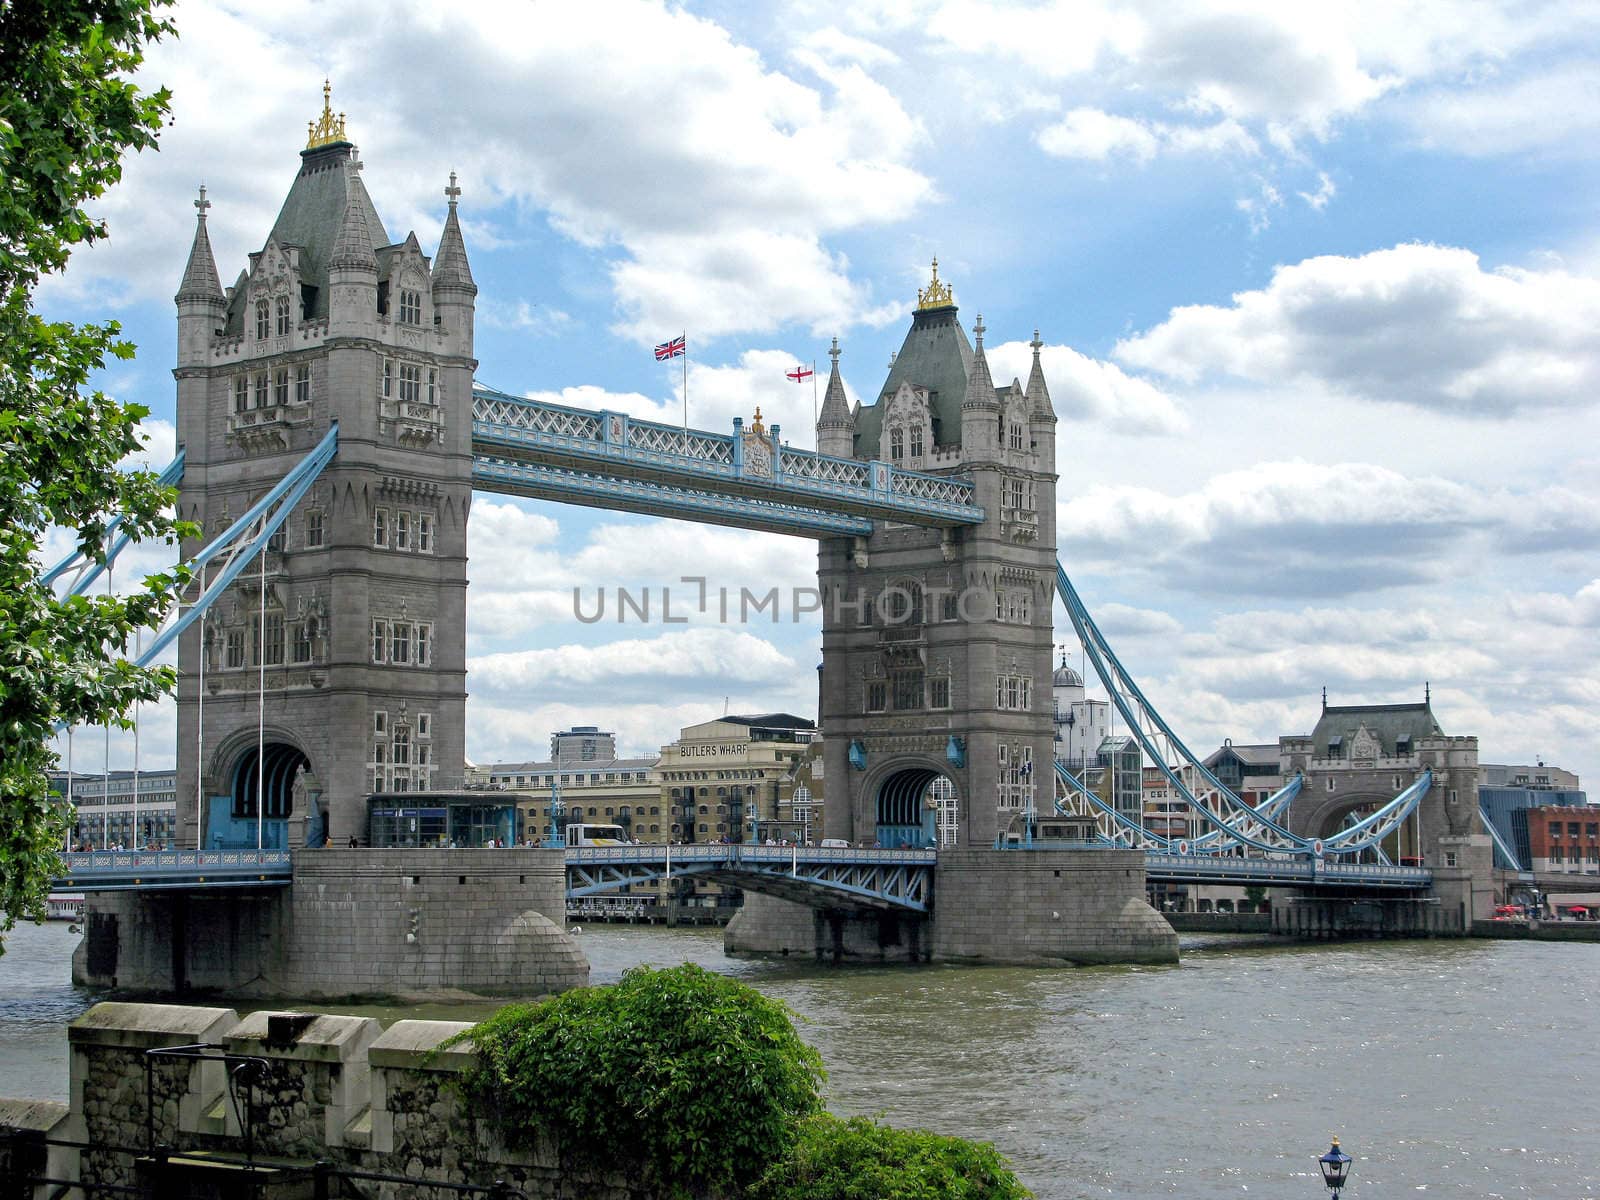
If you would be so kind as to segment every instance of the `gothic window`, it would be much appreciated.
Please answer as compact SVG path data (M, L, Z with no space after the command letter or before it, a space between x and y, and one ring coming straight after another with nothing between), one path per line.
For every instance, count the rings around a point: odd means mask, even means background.
M896 711L906 711L920 709L923 704L923 672L919 669L897 671L893 676L893 706Z
M275 331L277 336L282 337L287 336L290 330L290 303L287 297L279 297L275 303Z
M380 394L382 399L391 399L393 392L393 360L385 357L382 361L381 374L381 390Z
M869 712L881 712L887 709L887 685L886 681L879 680L869 682L866 687L866 707Z
M394 549L404 551L409 550L411 542L411 528L410 513L403 510L397 510L394 516Z
M409 731L402 727L398 727L394 733L393 744L392 763L397 766L408 766L411 760Z
M380 619L374 619L372 625L372 662L381 664L385 662L387 657L388 637L388 623Z
M430 405L436 405L438 401L438 388L437 369L430 367L427 371L426 394L426 402Z
M280 368L274 373L273 394L273 404L280 406L287 406L289 397L289 380L287 368Z
M420 403L421 369L417 364L401 364L400 369L400 400L405 403L414 404Z
M948 677L935 677L929 681L929 707L933 709L948 709L950 705L950 681Z
M284 662L284 638L285 630L283 613L268 612L265 618L265 640L263 645L262 632L262 620L259 615L251 619L251 643L252 657L258 665L279 666Z
M389 660L393 665L408 665L411 658L411 625L407 622L396 622L391 623L390 649Z
M924 455L924 432L921 426L913 426L910 432L910 455L915 458Z
M296 368L295 395L295 402L299 405L309 404L311 399L311 376L312 370L310 364L302 364Z
M225 641L225 664L228 669L243 669L245 661L244 633L242 629L231 629L226 632Z
M424 712L418 714L416 720L416 734L419 739L428 739L431 735L431 717L429 713Z
M310 548L317 548L323 546L325 537L324 512L320 509L309 509L305 516L305 547Z
M312 621L304 620L294 624L293 629L292 652L291 661L298 663L305 663L310 661L312 656L312 641L311 637Z
M271 328L271 316L269 303L264 299L256 303L256 336L258 340L265 340L270 336Z
M399 294L399 307L398 316L400 323L416 325L421 323L421 312L420 293L415 290L402 288Z
M269 382L267 373L261 372L254 375L253 397L254 407L258 409L266 408L268 404Z
M233 407L235 413L242 413L248 410L249 404L249 383L247 375L241 374L234 378L233 391Z
M419 513L417 517L417 552L427 554L433 552L433 519L430 514Z
M431 664L431 624L421 623L416 626L416 646L415 661L418 666L427 666Z
M1013 422L1010 426L1009 433L1009 448L1014 451L1022 451L1023 445L1022 424Z
M904 431L898 427L890 430L890 455L891 461L900 461L904 456Z
M387 730L387 713L383 710L374 710L374 733L381 736L386 734Z
M267 543L267 549L272 552L282 554L286 548L286 531L281 525L278 530L271 534Z
M373 529L373 543L375 547L387 548L388 544L388 509L379 507L374 510Z

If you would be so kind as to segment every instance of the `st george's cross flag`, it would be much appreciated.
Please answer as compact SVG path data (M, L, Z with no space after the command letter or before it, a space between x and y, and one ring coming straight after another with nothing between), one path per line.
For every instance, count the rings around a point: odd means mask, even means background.
M786 378L790 380L798 383L812 377L814 373L811 368L803 366L797 366L786 373Z
M654 346L655 361L666 361L673 358L686 355L686 335L681 335L676 338Z

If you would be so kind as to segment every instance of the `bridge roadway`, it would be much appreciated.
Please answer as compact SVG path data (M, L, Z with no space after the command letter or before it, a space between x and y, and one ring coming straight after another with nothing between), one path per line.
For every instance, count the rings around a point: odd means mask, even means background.
M877 520L940 527L980 524L985 519L970 478L906 471L883 461L861 462L793 448L779 441L779 429L744 428L740 420L731 435L646 422L618 413L578 409L494 391L478 385L473 391L473 482L475 489L813 537L866 536Z
M566 852L568 898L579 898L677 876L691 875L813 905L819 903L862 910L927 912L932 904L937 851L930 849L886 849L703 844L689 846L649 845L571 848ZM292 853L284 850L108 851L63 854L65 873L54 881L55 892L283 887L292 882ZM1288 858L1252 858L1148 852L1146 877L1152 881L1293 887L1305 889L1422 890L1432 885L1432 872L1424 868ZM1096 849L1097 843L1075 843L1070 848Z

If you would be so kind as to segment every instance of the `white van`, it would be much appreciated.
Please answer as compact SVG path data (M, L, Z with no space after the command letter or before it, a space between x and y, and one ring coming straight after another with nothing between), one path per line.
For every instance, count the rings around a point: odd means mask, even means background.
M821 848L847 849L850 848L849 840L837 838L823 838L820 843Z

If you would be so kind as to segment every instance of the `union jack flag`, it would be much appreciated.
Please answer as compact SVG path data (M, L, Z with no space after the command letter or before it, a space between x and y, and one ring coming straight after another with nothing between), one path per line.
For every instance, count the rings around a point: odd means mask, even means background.
M655 361L665 361L680 356L686 355L686 335L681 335L676 338L654 346Z

